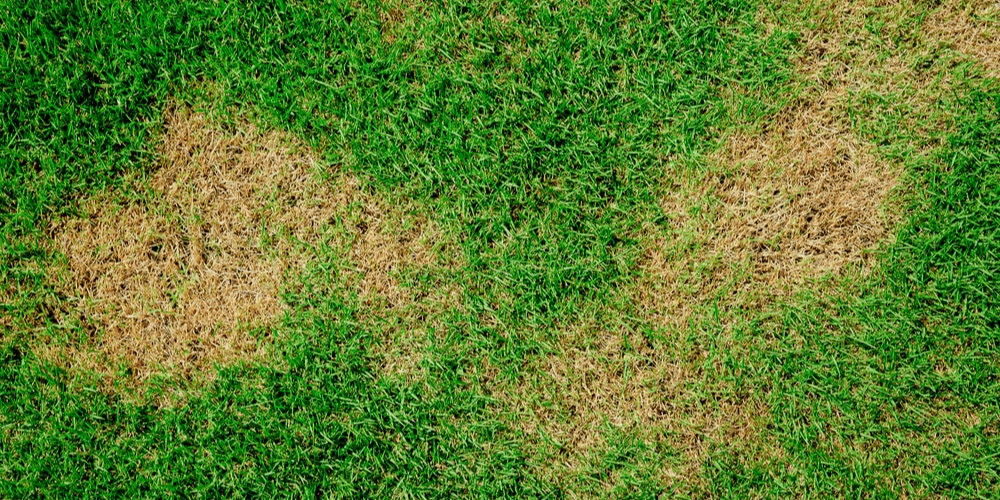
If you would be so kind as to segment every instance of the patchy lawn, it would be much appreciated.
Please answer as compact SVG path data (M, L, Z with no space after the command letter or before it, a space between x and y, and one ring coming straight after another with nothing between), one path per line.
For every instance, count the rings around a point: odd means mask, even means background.
M1000 362L1000 159L1000 13L993 2L703 0L661 4L614 2L327 2L211 4L183 1L132 4L8 3L2 7L0 186L0 497L50 496L541 497L992 497L1000 488L996 464Z

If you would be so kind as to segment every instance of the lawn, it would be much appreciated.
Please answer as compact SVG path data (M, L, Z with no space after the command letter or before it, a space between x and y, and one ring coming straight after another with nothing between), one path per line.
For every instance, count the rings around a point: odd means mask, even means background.
M1000 8L993 0L902 0L478 1L115 2L0 0L0 498L91 497L993 498L1000 495L1000 118Z

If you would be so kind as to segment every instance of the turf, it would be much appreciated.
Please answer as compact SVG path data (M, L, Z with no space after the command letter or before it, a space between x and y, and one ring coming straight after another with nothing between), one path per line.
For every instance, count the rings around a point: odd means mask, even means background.
M939 5L711 0L647 4L626 2L180 2L97 3L6 1L0 10L0 321L0 497L451 497L993 497L1000 487L996 456L1000 234L995 223L1000 202L1000 85L987 65L922 29ZM50 278L65 259L51 244L53 224L81 216L81 202L155 173L165 112L176 105L203 107L233 128L243 121L292 134L317 151L325 174L354 176L368 197L411 209L440 228L437 266L392 270L392 280L413 299L379 302L356 277L363 241L340 237L360 232L370 215L329 221L330 239L306 246L313 258L283 285L284 317L252 332L270 348L268 359L218 366L210 382L166 376L135 385L126 363L110 378L42 354L101 343L101 329L66 320L72 301ZM885 205L900 221L868 262L816 280L774 300L728 301L726 290L695 304L681 325L658 323L633 299L647 280L650 233L678 239L680 252L702 255L661 201L687 180L718 176L717 153L731 134L759 131L797 99L809 97L808 85L844 87L833 115L904 181ZM713 223L717 191L693 191L687 215ZM796 73L819 36L832 40L816 58L829 63L814 81ZM677 384L629 382L641 366L677 369ZM655 426L620 414L639 396L657 401ZM684 283L709 279L720 263L699 261Z

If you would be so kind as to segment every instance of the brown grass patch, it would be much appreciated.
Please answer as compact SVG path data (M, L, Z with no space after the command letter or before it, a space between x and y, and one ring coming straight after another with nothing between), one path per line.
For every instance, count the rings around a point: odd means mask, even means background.
M608 451L608 435L621 433L643 440L649 448L661 450L660 463L646 471L663 486L678 487L680 491L695 490L703 486L701 468L704 461L714 450L722 446L777 460L783 453L779 444L758 438L771 416L763 392L739 393L731 387L705 382L707 353L682 342L671 344L625 328L609 328L606 321L589 321L584 324L562 332L553 353L531 362L523 370L522 378L511 384L492 384L491 389L507 403L514 422L536 449L538 474L570 491L593 488L591 471L604 469L603 458ZM614 477L608 477L599 489L608 493L616 486Z
M41 344L36 350L68 367L95 371L111 380L117 366L127 366L131 383L140 383L157 374L185 380L211 378L214 365L261 359L270 341L252 333L256 327L269 327L286 308L279 295L286 278L305 269L313 254L307 249L330 237L330 243L349 250L349 278L366 304L381 304L384 310L406 307L412 300L397 279L404 270L420 269L436 261L435 245L442 233L411 206L387 203L361 188L358 179L343 173L331 182L321 179L317 166L317 152L282 132L262 130L245 121L227 127L190 108L180 107L167 112L164 134L157 147L160 163L146 184L137 180L124 192L99 194L81 203L82 218L56 222L50 230L53 246L66 257L66 268L52 279L71 307L62 320L90 331L91 340L81 345ZM396 363L404 363L403 348L393 343ZM328 231L328 226L345 221L347 232Z
M544 477L573 491L572 484L606 452L608 429L615 429L650 443L667 443L672 450L683 454L684 460L662 465L654 474L663 485L671 485L681 480L686 489L697 485L702 460L715 445L745 442L755 435L768 418L768 410L759 397L739 400L730 394L713 393L695 385L704 375L703 370L690 361L703 355L699 352L686 352L652 341L643 335L625 330L611 331L599 322L592 322L562 333L556 351L525 368L526 379L503 389L523 432L534 439L544 460L536 464Z
M721 306L723 317L742 309L762 310L779 298L791 296L803 287L840 274L851 265L866 270L872 249L889 238L895 217L882 208L900 175L900 166L883 163L845 124L837 109L846 88L819 80L831 73L819 68L828 62L808 59L801 64L803 74L812 76L807 91L756 132L737 131L725 138L706 169L682 172L666 191L662 206L672 217L666 230L649 229L647 253L642 265L645 277L632 292L637 314L675 336L687 331L714 305ZM673 350L659 343L655 347L642 335L593 326L584 337L568 334L559 353L547 360L549 377L566 393L551 394L548 402L561 401L578 417L567 427L569 442L582 443L584 452L598 438L599 420L635 430L652 439L667 435L672 446L685 454L687 467L665 472L665 477L695 477L705 452L714 444L747 442L758 433L769 412L759 396L734 398L723 394L703 395L695 382L704 378L705 352ZM726 332L715 332L724 344Z
M381 30L384 41L388 44L394 43L405 21L407 13L402 6L392 6L379 10L379 19L381 23Z
M18 294L18 284L14 277L5 272L0 278L0 333L13 328L15 318L13 312L16 306L15 301ZM3 339L4 335L0 335L0 339Z
M13 328L14 322L13 311L15 306L14 301L15 293L12 283L5 283L0 286L0 332L4 332ZM1 334L0 338L4 338Z
M425 15L425 11L429 6L419 0L394 0L377 6L382 37L386 44L391 45L410 28L414 26L415 21L422 19Z
M759 310L827 277L837 277L851 266L865 273L869 266L871 251L888 239L899 217L894 208L885 203L898 184L902 166L879 159L873 147L849 128L846 111L857 95L894 93L915 82L926 83L934 77L914 70L907 56L895 50L886 58L883 42L864 25L873 8L879 8L888 32L897 31L908 18L907 6L891 2L836 0L825 2L807 2L815 12L801 27L803 51L796 62L800 88L799 95L757 130L734 130L723 139L720 149L708 158L708 167L679 171L662 199L663 210L672 215L669 229L650 228L644 270L649 279L637 288L635 299L654 324L682 330L697 311L708 305ZM924 112L934 98L929 84L907 89L907 106ZM934 124L941 126L947 117L935 116Z
M350 224L353 241L351 247L351 259L360 273L359 292L366 301L385 300L389 307L399 307L412 300L411 294L401 288L398 276L405 269L412 271L430 267L439 263L441 258L441 246L448 240L442 230L412 205L403 204L390 207L388 203L358 191L354 180L349 186L354 199L359 201L360 210Z
M443 315L461 305L461 290L453 276L462 265L454 240L417 207L401 200L391 203L363 193L357 189L355 183L347 183L358 208L348 218L346 225L350 259L353 287L358 292L362 305L360 320L379 332L379 344L372 349L382 359L381 372L401 377L411 382L422 378L421 363L429 329L440 326ZM413 283L420 274L425 275L427 283Z
M58 283L61 292L70 297L81 320L95 330L95 343L67 352L70 363L105 372L123 361L138 382L158 373L188 378L211 373L212 364L259 358L263 347L249 330L271 323L284 309L279 294L285 274L303 266L306 254L296 250L295 240L315 243L328 220L348 200L317 177L317 153L283 133L261 130L248 123L240 123L234 131L212 122L202 113L181 107L167 112L164 135L157 146L160 164L147 183L151 193L129 200L121 193L102 193L81 203L83 218L56 222L50 230L55 248L66 256L67 273ZM141 193L144 187L137 182L134 191Z
M1000 4L993 0L949 0L934 11L926 21L924 28L927 33L956 50L972 57L988 71L995 75L1000 71Z
M639 300L660 324L677 326L690 316L692 306L718 300L736 305L762 307L778 296L787 296L801 286L823 276L836 276L850 264L866 264L869 251L887 238L893 221L881 208L898 181L899 167L881 163L875 155L833 116L839 88L817 95L805 96L769 122L761 133L738 132L729 136L714 159L721 168L690 180L665 198L665 206L676 214L675 223L683 237L678 239L676 234L666 234L649 247L645 270L655 279L639 292Z

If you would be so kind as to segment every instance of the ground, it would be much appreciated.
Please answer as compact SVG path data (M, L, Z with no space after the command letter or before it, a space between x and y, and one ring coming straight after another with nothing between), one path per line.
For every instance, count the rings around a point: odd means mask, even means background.
M878 497L983 498L1000 494L998 415L1000 359L1000 7L988 1L712 0L659 4L617 2L322 2L213 4L181 1L98 7L70 2L7 2L2 10L0 197L0 497L469 497Z

